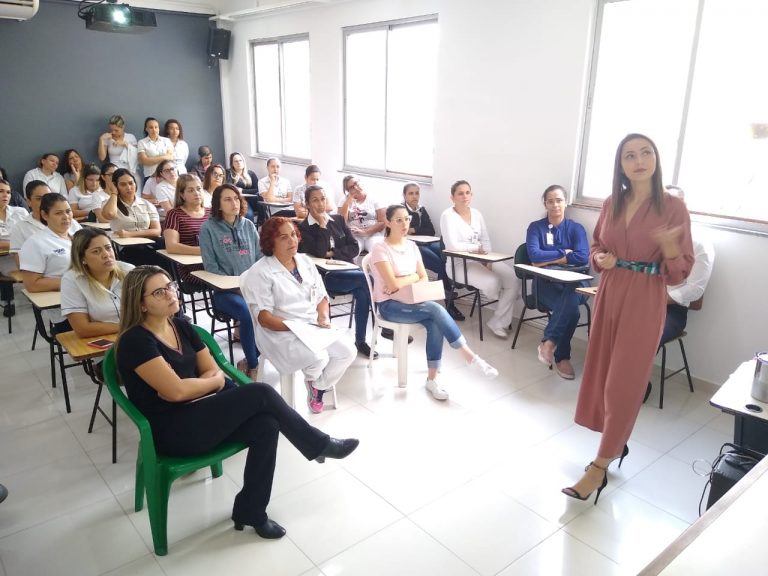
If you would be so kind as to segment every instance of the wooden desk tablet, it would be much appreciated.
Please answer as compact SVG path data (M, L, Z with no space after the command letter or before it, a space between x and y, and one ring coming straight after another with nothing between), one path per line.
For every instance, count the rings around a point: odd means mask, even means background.
M239 276L220 275L202 270L194 271L191 274L203 281L204 283L212 288L222 290L234 290L239 289Z
M172 254L163 248L162 250L157 250L157 253L179 265L183 266L198 265L203 265L202 255L176 254Z

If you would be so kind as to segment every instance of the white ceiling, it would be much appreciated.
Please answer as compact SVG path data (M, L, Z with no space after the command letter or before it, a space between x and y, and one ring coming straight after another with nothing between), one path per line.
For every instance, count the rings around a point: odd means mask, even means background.
M209 14L224 20L234 20L268 14L284 10L293 10L350 0L118 0L119 3L126 3L138 8L161 10L202 14ZM80 0L71 0L76 3Z

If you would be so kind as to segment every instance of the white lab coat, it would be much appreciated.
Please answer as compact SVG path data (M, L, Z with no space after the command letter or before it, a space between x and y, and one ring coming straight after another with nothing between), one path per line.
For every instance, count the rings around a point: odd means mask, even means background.
M312 261L305 254L296 254L295 261L303 282L299 282L274 256L262 257L240 276L240 289L252 315L257 346L262 355L271 362L280 374L289 374L299 370L303 370L307 380L317 381L316 388L326 389L334 385L354 358L356 351L350 337L342 337L318 354L313 352L290 331L275 331L264 328L258 322L259 311L265 310L284 319L311 322L317 322L317 305L328 296L322 279Z

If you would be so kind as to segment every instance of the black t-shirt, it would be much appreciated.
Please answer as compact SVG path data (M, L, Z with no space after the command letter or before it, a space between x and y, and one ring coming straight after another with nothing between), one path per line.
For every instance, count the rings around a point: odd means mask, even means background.
M165 401L159 397L157 391L139 377L135 370L139 366L159 356L164 359L181 379L197 377L196 353L203 349L205 345L187 320L174 317L171 321L177 335L181 350L177 350L168 346L155 337L151 332L142 326L135 326L121 336L117 350L117 367L129 398L144 415L169 411L184 404Z

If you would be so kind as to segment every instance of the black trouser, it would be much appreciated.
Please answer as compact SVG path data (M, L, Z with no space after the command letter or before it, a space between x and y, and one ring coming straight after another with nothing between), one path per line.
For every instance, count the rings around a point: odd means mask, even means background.
M279 431L309 460L318 457L328 444L329 436L312 426L290 407L271 386L261 383L236 386L228 382L227 386L214 396L180 406L169 412L153 415L151 422L157 450L163 454L177 456L191 456L209 451L224 442L238 441L246 443L249 447L244 473L243 486L234 503L232 517L235 522L254 526L262 524L267 518L266 509L270 497L275 466Z
M671 303L667 305L667 310L664 328L659 346L660 347L678 336L682 334L687 324L687 318L688 308L676 303Z

